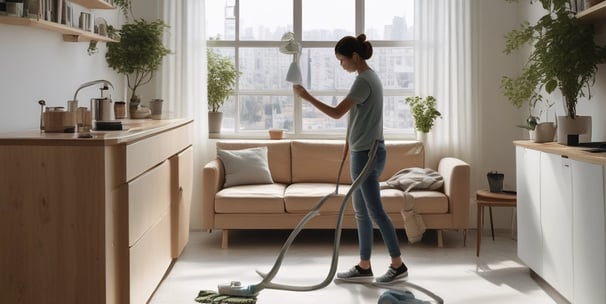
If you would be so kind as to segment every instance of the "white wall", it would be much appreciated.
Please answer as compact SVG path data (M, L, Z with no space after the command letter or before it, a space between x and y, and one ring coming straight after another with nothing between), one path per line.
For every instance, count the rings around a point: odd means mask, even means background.
M40 107L37 100L44 99L49 106L62 106L67 107L67 100L72 99L75 92L81 84L92 80L103 79L109 80L114 86L115 90L109 92L114 100L124 100L124 78L108 68L104 58L105 44L99 43L99 52L91 57L87 53L88 43L82 42L78 43L64 42L61 34L41 29L10 25L0 24L0 104L2 108L0 112L0 132L39 127ZM79 106L89 106L90 98L99 96L100 92L97 86L92 86L78 92ZM115 24L118 15L116 10L94 12L99 16L103 17L110 23Z

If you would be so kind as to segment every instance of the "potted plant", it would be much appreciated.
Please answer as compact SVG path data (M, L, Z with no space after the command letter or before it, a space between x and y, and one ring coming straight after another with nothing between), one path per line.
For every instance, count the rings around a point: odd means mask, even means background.
M413 116L415 128L418 136L424 138L430 131L434 125L435 121L438 117L442 118L442 114L436 109L436 99L432 96L428 96L424 98L420 96L414 96L412 97L407 97L405 101L409 106L411 115Z
M572 131L566 131L563 127L569 124L563 120L577 121L583 125L587 125L587 119L579 117L576 112L576 107L579 97L591 98L590 89L594 83L597 70L597 64L604 62L606 58L606 47L600 47L594 43L594 29L592 25L578 22L576 18L576 1L554 0L539 0L547 14L540 18L535 25L531 25L527 22L506 34L506 46L504 52L508 54L527 44L531 45L532 49L527 61L519 76L512 78L505 75L502 79L502 89L504 94L511 102L515 104L527 101L531 103L543 90L550 95L556 88L560 90L564 99L563 103L566 115L558 118L558 142L567 143L568 134L581 132L583 128ZM589 116L589 127L591 126Z
M168 26L160 19L153 21L147 21L143 19L134 20L132 12L131 0L114 0L114 4L121 9L127 21L120 29L109 28L109 36L119 41L117 42L107 42L107 52L105 57L109 67L127 76L127 85L130 90L130 94L129 112L131 116L140 103L140 98L137 94L137 89L141 86L151 81L155 73L159 68L162 62L163 57L169 54L170 50L163 45L162 38L164 31ZM129 23L129 15L132 17L133 21Z
M222 113L220 110L226 100L233 91L237 78L240 74L237 70L235 65L229 57L222 56L211 49L211 48L207 48L208 76L207 84L208 96L208 103L209 133L220 133L222 118Z

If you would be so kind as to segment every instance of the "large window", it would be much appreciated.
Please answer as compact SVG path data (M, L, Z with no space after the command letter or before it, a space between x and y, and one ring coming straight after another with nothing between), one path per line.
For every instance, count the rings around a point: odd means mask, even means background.
M316 97L326 103L335 105L342 100L347 93L356 75L342 69L334 54L334 44L344 36L365 33L373 45L374 53L368 63L381 77L384 87L384 128L386 136L394 135L403 136L414 134L412 119L404 99L414 93L414 54L413 49L414 13L413 0L206 0L208 47L233 59L241 73L234 94L222 107L223 117L222 134L231 134L244 137L265 134L268 128L282 128L295 137L317 137L343 134L346 128L346 116L338 121L328 117L306 102L294 97L291 84L285 80L287 70L294 57L279 52L280 39L285 32L294 32L296 39L303 45L299 61L303 76L303 85Z

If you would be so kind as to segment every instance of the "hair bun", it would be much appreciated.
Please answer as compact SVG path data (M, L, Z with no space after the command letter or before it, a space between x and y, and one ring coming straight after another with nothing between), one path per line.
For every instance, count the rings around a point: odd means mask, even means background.
M364 43L366 40L366 36L365 34L361 34L357 36L357 40L362 43Z

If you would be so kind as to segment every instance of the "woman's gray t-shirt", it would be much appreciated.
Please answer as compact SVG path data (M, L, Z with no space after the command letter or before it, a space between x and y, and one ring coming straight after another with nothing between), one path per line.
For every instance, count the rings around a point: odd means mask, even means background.
M347 96L351 100L356 104L350 109L348 121L349 135L349 145L351 151L362 151L369 150L375 140L383 140L383 89L381 81L374 70L368 69L357 76Z

